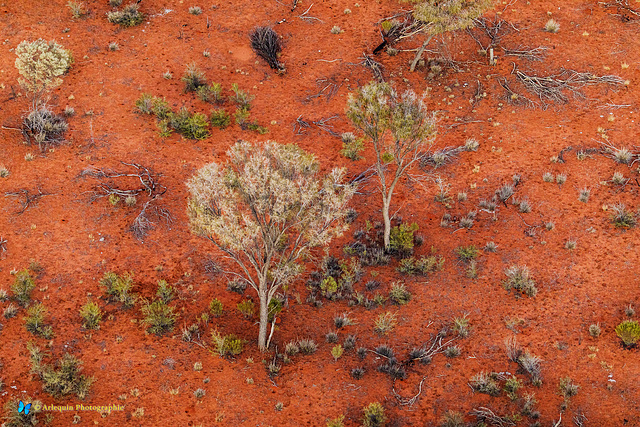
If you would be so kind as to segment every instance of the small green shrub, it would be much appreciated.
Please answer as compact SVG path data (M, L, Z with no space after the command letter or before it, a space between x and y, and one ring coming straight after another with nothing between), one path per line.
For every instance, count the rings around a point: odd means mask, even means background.
M135 106L138 112L145 114L152 114L152 109L153 101L154 97L150 94L146 93L142 93L140 97L135 102Z
M65 49L54 41L48 42L42 39L31 42L23 41L16 47L15 52L17 56L15 63L16 68L21 76L19 80L20 85L28 91L32 93L37 97L45 91L56 87L60 85L62 81L61 76L67 72L73 62L73 58L70 51Z
M244 341L240 339L236 336L232 334L232 335L223 336L218 330L214 329L212 332L212 340L214 347L214 352L221 357L233 357L238 355L242 352L244 345Z
M164 280L158 280L158 288L156 294L157 298L161 300L162 302L167 303L171 301L174 297L174 289Z
M501 390L497 382L495 373L487 373L482 371L471 378L470 383L471 387L476 391L494 396L498 396Z
M7 320L16 316L19 310L17 306L12 303L10 303L5 309L3 313L4 316Z
M435 256L431 256L425 257L423 256L416 260L414 257L405 258L400 261L397 269L400 273L412 275L421 275L425 276L429 274L442 269L444 264L444 258Z
M350 132L341 135L343 145L340 154L354 161L360 160L363 157L359 154L364 150L364 140L356 138L354 134Z
M229 114L225 110L221 109L211 110L210 120L212 126L222 129L228 127L231 121Z
M394 329L397 324L397 318L396 314L386 311L388 312L381 313L375 321L374 330L378 335L384 335Z
M81 374L81 368L82 362L73 355L66 353L56 362L54 366L42 363L42 355L37 347L31 346L30 351L32 355L32 371L38 375L43 382L43 390L56 399L75 394L79 399L84 399L95 379Z
M326 426L327 427L345 427L344 421L345 417L344 415L341 415L333 419L327 419Z
M117 24L123 27L132 27L138 25L142 23L144 19L144 14L139 11L139 7L137 3L133 3L126 6L120 11L115 11L107 12L107 20L111 23Z
M223 304L219 299L215 298L209 304L209 310L211 314L215 317L220 317L223 313Z
M464 338L468 336L469 334L469 319L465 316L463 317L457 317L453 319L453 329L460 337Z
M622 340L625 347L631 347L635 346L640 339L640 325L637 321L633 320L625 320L616 326L615 331L618 337Z
M414 233L418 230L418 226L416 223L408 224L404 223L390 229L390 249L395 252L402 254L411 253L414 247Z
M171 109L168 102L164 98L156 97L151 98L151 111L158 119L163 120L169 117L170 112L171 114Z
M130 292L133 286L133 277L128 273L123 274L125 275L119 276L113 272L106 272L102 279L100 280L100 284L106 288L106 293L109 298L109 301L122 303L125 308L129 308L135 306L136 296Z
M591 324L588 329L590 335L595 338L599 337L601 333L601 329L599 324Z
M273 322L276 316L281 312L284 307L285 300L277 296L274 296L271 300L268 305L268 321Z
M14 295L14 299L23 306L25 306L30 302L31 298L31 294L35 287L35 283L29 274L28 270L25 269L18 272L15 277L13 285L12 284L11 289Z
M99 306L96 302L88 301L85 305L81 307L80 311L80 315L83 320L83 328L88 329L99 329L99 325L102 318L102 314L101 310Z
M239 110L244 110L248 112L251 108L251 102L256 97L242 90L238 87L237 83L233 83L231 86L234 95L229 96L229 100L234 103L238 105Z
M48 339L53 338L53 328L45 323L45 318L47 314L47 310L42 303L38 303L31 306L27 309L27 315L24 319L26 329L33 334Z
M404 305L408 303L411 299L412 295L406 288L404 283L394 283L391 287L389 298L394 304L400 305Z
M204 139L210 136L208 129L209 123L205 114L198 112L191 114L184 106L176 113L170 113L168 116L168 125L187 139Z
M522 387L522 382L515 377L511 377L506 380L504 387L505 392L506 392L508 397L513 401L518 399L517 391Z
M148 325L148 331L153 334L160 335L172 330L178 315L174 313L174 307L169 306L164 302L160 300L148 303L141 308L144 317L143 322Z
M335 279L331 276L324 278L320 285L320 288L323 296L330 298L331 297L337 292L338 288L338 284Z
M480 250L474 245L470 245L468 246L461 246L456 249L456 254L459 260L465 262L469 262L473 260L479 256Z
M535 281L529 277L530 273L528 268L525 266L519 266L515 265L507 268L505 272L507 279L502 283L506 290L514 289L530 297L534 297L537 293L537 290Z
M464 419L463 415L459 412L448 410L442 417L440 423L440 427L465 427Z
M220 83L213 83L210 85L206 85L198 86L195 90L197 97L201 100L205 102L220 104L224 104L224 98L222 95L222 87Z
M195 62L188 65L187 66L185 73L181 79L185 85L184 92L197 92L198 89L202 87L206 87L207 83L204 73L198 68Z
M364 415L363 420L363 427L381 427L386 424L387 418L385 415L384 407L378 402L374 402L363 408Z
M244 300L237 304L237 308L240 312L245 318L249 319L253 317L255 313L255 304L250 300Z

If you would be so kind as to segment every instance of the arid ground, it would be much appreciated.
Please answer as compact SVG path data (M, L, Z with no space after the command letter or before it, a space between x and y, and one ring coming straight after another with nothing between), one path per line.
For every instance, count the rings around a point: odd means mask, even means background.
M14 318L0 318L0 403L29 397L50 405L124 405L124 411L63 411L38 414L39 425L199 425L322 426L343 414L345 426L362 425L363 406L380 401L391 426L437 426L447 411L461 412L465 423L475 423L478 408L486 408L520 426L640 426L640 366L637 348L624 348L614 328L640 311L638 229L616 227L612 221L613 208L622 202L633 215L638 209L638 102L640 98L639 15L591 0L498 2L484 17L489 24L504 20L494 66L480 50L490 42L482 29L449 33L433 38L415 72L408 68L425 36L408 37L373 57L372 50L381 43L381 22L411 7L393 0L301 0L292 11L292 1L141 0L139 9L146 15L143 24L125 29L107 21L108 0L84 0L89 16L74 19L64 0L0 2L0 119L1 123L0 162L10 173L0 181L0 286L9 293L17 271L29 268L37 286L31 298L44 304L55 336L51 340L35 337L25 329L23 307ZM238 140L294 143L316 155L323 170L342 165L353 178L373 164L373 153L368 146L360 161L342 157L340 133L356 131L344 114L349 92L380 77L398 89L424 93L428 108L439 113L434 150L459 146L472 137L480 143L477 151L462 151L437 169L428 163L411 171L425 179L402 181L392 203L395 222L417 223L422 241L413 256L436 254L445 258L443 269L423 277L398 273L398 257L386 266L368 266L354 288L368 298L388 294L393 282L403 281L413 297L408 304L365 307L319 297L320 308L308 303L310 272L319 270L325 253L321 248L289 290L268 353L258 352L256 317L245 319L236 308L238 301L257 298L250 288L242 296L227 289L229 277L211 270L214 263L233 269L209 241L191 234L186 211L188 193L185 182L207 162L224 162L227 149ZM229 95L233 83L254 96L250 117L269 130L264 136L233 124L199 141L159 135L155 118L135 112L135 101L144 93L166 98L172 108L210 113L212 106L185 92L181 76L193 61ZM64 143L41 153L37 145L26 145L19 129L30 105L14 65L18 43L38 39L55 40L73 53L74 63L48 102L55 113L73 107ZM129 171L122 162L147 166L167 191L153 201L153 228L140 240L129 229L149 196L142 194L134 207L95 196L100 179L85 174L91 168ZM99 281L107 271L133 274L135 294L151 301L162 278L175 287L178 320L173 331L160 337L146 332L139 304L128 310L107 300ZM66 351L83 361L83 373L96 378L86 399L50 397L31 370L27 342L33 341L56 360ZM437 353L428 364L407 365L405 379L395 379L378 369L385 360L370 350L362 361L355 350L390 346L400 361L464 315L469 320L469 336L447 335L461 351L456 358ZM380 196L372 179L350 202L358 215L347 233L327 248L328 255L348 260L343 247L353 241L355 233L382 221ZM286 73L280 76L252 51L248 35L256 26L270 25L281 36ZM522 75L565 80L572 71L617 79L561 85L557 101L531 91ZM513 375L523 384L512 400L503 390L495 397L472 389L470 379L481 372L495 372L500 388ZM506 267L527 265L539 291L533 298L504 289ZM541 359L541 386L506 356L505 338ZM228 360L212 353L212 329L247 340L242 354ZM90 297L99 304L104 314L99 330L84 330L78 310ZM278 358L288 341L311 338L319 345L315 354ZM336 330L340 343L351 334L357 345L335 361L325 335ZM491 211L485 207L500 187L513 181L519 175L514 196ZM474 276L456 254L456 248L473 245L480 249ZM374 334L374 321L387 310L397 315L397 327L385 335ZM224 303L224 315L202 320L213 297ZM525 395L534 393L538 419L522 414ZM559 384L567 377L579 387L566 403ZM199 323L200 337L188 343L182 340L182 329ZM346 312L355 324L337 330L333 318ZM624 147L632 152L628 164L615 161L616 150ZM545 48L537 59L516 54L539 47ZM270 377L265 367L275 358L281 372ZM549 18L560 23L557 34L543 30ZM471 228L462 227L459 220L476 210ZM363 61L367 57L380 64L379 76ZM362 379L352 377L352 368L365 368ZM590 335L589 325L600 325L600 337ZM371 279L381 283L377 290L364 289ZM203 10L198 16L188 12L196 5ZM585 202L578 199L584 189L590 190ZM530 211L514 203L528 200ZM137 185L135 177L118 185ZM497 251L482 250L493 241ZM611 180L618 171L624 180Z

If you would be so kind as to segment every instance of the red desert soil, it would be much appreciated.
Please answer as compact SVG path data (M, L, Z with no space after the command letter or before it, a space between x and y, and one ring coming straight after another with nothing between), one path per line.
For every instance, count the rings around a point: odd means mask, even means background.
M446 260L443 270L421 279L397 273L398 260L385 267L368 267L356 290L375 277L386 296L393 281L403 280L414 296L408 305L368 309L325 300L320 309L306 303L308 273L318 268L323 250L292 287L269 353L262 354L256 349L257 324L243 318L234 307L243 297L227 290L227 278L205 273L207 261L221 258L210 243L189 233L185 182L205 163L224 160L226 150L239 139L295 143L315 154L324 169L342 165L354 176L368 167L372 154L354 163L340 155L341 140L314 126L299 135L293 129L298 116L309 122L336 116L329 123L337 133L354 131L344 114L348 93L374 79L371 70L358 64L380 43L379 21L409 6L395 1L300 1L292 13L288 1L141 1L145 23L125 30L107 22L108 0L84 1L91 14L85 19L72 19L65 1L19 0L0 3L2 31L0 117L3 127L18 127L30 104L18 87L14 48L23 40L55 40L74 53L75 62L49 103L57 112L74 107L66 143L46 153L25 144L19 131L2 129L0 161L11 173L0 181L0 237L6 239L6 251L0 253L0 288L9 291L15 271L39 264L34 299L46 304L55 336L50 342L33 336L24 328L24 308L12 319L1 319L0 352L2 387L0 402L30 396L49 404L124 404L124 412L69 411L53 414L51 425L69 425L78 414L82 425L274 425L325 425L326 419L344 414L346 425L361 425L363 406L381 401L392 426L438 425L446 410L460 411L470 423L472 409L486 406L502 416L520 412L524 393L535 393L541 425L574 425L573 418L583 413L589 426L640 426L640 366L637 349L624 349L614 330L630 304L639 310L637 230L619 230L610 223L611 205L621 202L634 212L638 209L637 165L622 165L599 153L578 161L578 148L600 148L605 135L613 146L637 147L640 51L637 21L625 22L595 1L519 1L499 4L484 16L492 19L496 13L519 28L502 41L507 46L549 47L543 62L505 56L497 49L497 66L490 66L465 31L433 40L425 57L436 58L443 48L458 65L431 79L424 68L408 72L413 52L378 55L384 78L400 90L426 91L429 109L439 112L437 148L462 145L467 138L477 138L481 147L434 171L450 188L450 207L434 201L437 185L402 185L391 206L404 221L417 222L424 240L415 255L428 255L434 247ZM196 62L210 81L220 82L228 94L232 82L256 96L250 113L270 130L266 135L241 130L235 124L198 143L175 134L163 140L152 117L134 113L134 102L143 92L165 97L171 105L208 113L212 106L183 91L182 74L190 62ZM174 219L169 225L159 222L141 243L128 230L138 208L113 207L104 199L89 201L97 180L79 175L88 167L121 169L121 162L136 162L157 171L168 190L160 201ZM456 341L462 355L449 359L440 353L429 365L411 365L406 379L394 381L376 369L380 362L371 352L363 362L352 349L335 362L324 334L334 329L333 317L346 311L357 323L338 332L341 343L348 333L357 336L356 347L391 346L402 360L455 317L469 316L471 335ZM107 302L98 282L106 271L133 272L137 294L152 299L158 280L165 279L177 288L179 319L173 334L159 337L145 333L139 306L127 311ZM512 67L545 77L565 69L622 77L628 84L615 90L602 84L584 88L585 98L543 108L511 105L498 81L506 77L516 91L540 104L540 100L516 83ZM41 381L31 374L27 344L32 339L59 358L66 350L82 359L85 373L97 379L86 399L55 399L43 392ZM226 312L203 329L202 342L210 348L212 327L248 340L243 353L233 361L220 358L202 346L181 341L181 327L197 322L213 297L222 300ZM495 215L479 210L472 229L440 226L443 214L462 217L516 174L522 177L514 196L529 200L533 211L521 214L511 203L499 206ZM286 75L278 76L251 51L248 33L258 25L271 25L283 37ZM479 371L512 372L524 382L517 401L474 392L467 383ZM347 234L330 245L329 254L344 259L343 246L353 240L353 232L381 219L379 197L373 184L351 202L359 215ZM537 387L505 356L504 339L515 334L505 323L522 319L515 328L518 344L542 359L542 386ZM315 355L293 357L271 381L264 368L277 349L298 338L311 338L320 345ZM529 266L538 286L538 296L518 298L503 288L504 268L516 264ZM479 255L477 280L468 278L454 251L459 245L483 247L492 240L498 251ZM91 294L105 312L100 330L85 332L78 311ZM397 311L398 327L383 338L372 332L378 314ZM21 199L4 194L38 187L47 194L18 216ZM560 379L568 376L580 387L565 411L561 413ZM544 172L567 175L564 185L542 182ZM325 81L340 86L333 97L317 96ZM395 47L414 50L424 40L419 35ZM402 405L393 390L404 399L416 395L423 377L422 392L413 405ZM561 25L556 35L542 30L551 16ZM616 170L631 180L624 187L609 181ZM599 338L590 337L588 327L599 322L603 332ZM351 368L365 366L364 378L352 379ZM591 189L587 204L577 200L581 188ZM479 84L487 96L471 104ZM549 161L569 145L561 163ZM202 15L188 14L190 6L201 6ZM201 387L207 394L199 400L192 393ZM564 249L568 240L578 241L575 250ZM464 190L469 198L460 203L455 196ZM518 426L535 422L523 416ZM317 20L299 18L306 11ZM344 31L332 35L334 25Z

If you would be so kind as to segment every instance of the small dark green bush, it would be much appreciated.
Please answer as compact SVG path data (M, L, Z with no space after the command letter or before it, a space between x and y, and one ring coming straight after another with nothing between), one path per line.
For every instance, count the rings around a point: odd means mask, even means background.
M106 288L106 292L111 302L121 302L125 308L129 308L135 306L136 297L131 292L133 285L133 277L128 273L123 274L125 275L119 276L113 272L106 272L102 279L100 280L100 284Z
M343 141L342 149L340 152L342 155L354 161L360 160L363 157L359 154L364 150L364 140L360 138L356 138L354 134L350 132L341 134L342 143Z
M156 294L157 298L161 300L162 302L167 303L171 301L174 297L174 289L164 280L159 280L158 283L158 288Z
M14 295L14 299L23 306L25 306L30 302L31 298L31 293L35 288L35 284L27 269L20 271L16 274L13 285L12 284L11 289Z
M625 347L631 347L635 346L640 339L640 325L637 321L633 320L625 320L618 325L615 329L617 336L622 340Z
M142 93L140 98L135 101L135 106L138 112L145 114L152 114L152 108L153 102L154 97L147 93Z
M210 85L203 85L196 88L196 94L199 99L205 102L220 104L224 104L224 98L222 95L222 88L221 84L217 83L213 83Z
M192 63L188 65L184 75L181 80L185 83L185 92L195 92L201 87L205 87L207 84L206 79L203 72L199 69L195 63Z
M53 331L51 326L45 324L45 318L47 314L47 310L42 303L38 303L31 306L27 309L27 316L24 318L26 329L33 334L48 339L53 338Z
M534 297L537 293L537 290L535 281L529 277L529 269L525 266L519 266L515 265L507 268L505 272L507 279L502 283L506 290L514 289L525 294L530 297Z
M102 317L102 313L100 308L98 304L89 300L80 310L80 314L83 320L83 328L88 329L98 329Z
M107 18L110 23L114 23L119 25L123 27L130 27L138 25L142 23L144 19L144 14L140 12L138 4L133 3L126 6L120 11L113 11L107 13Z
M309 339L302 339L297 342L298 346L301 353L307 355L312 354L316 352L318 347L316 343L313 340Z
M627 210L625 204L619 203L612 207L613 213L611 219L613 224L618 228L623 228L627 229L635 227L637 223L636 217L632 213Z
M238 105L238 109L243 110L248 112L251 108L251 102L256 97L242 90L238 87L237 83L233 83L231 86L234 95L229 96L229 100L234 103Z
M397 269L400 273L412 275L421 275L425 276L429 274L442 269L444 264L444 258L436 256L431 256L425 257L423 256L416 260L414 257L405 258L401 260Z
M142 307L142 311L144 316L144 321L148 326L148 332L158 335L161 335L173 329L176 320L178 315L174 313L174 307L168 306L164 301L155 301Z
M221 109L211 110L210 120L212 126L222 129L228 127L231 121L229 114L225 110Z
M461 246L456 249L456 254L459 259L464 262L468 262L477 258L481 251L474 245L470 245L468 246Z
M151 101L151 111L158 119L163 120L167 118L171 112L171 109L168 102L163 98L153 97Z
M418 226L416 223L408 224L404 223L390 229L390 247L392 251L402 254L411 253L414 247L414 233L418 230Z
M237 308L244 317L248 319L253 317L255 313L255 304L250 300L244 300L237 304Z
M495 373L487 373L483 371L477 374L471 378L470 383L471 387L478 392L488 394L492 396L498 396L501 390L496 380Z
M175 119L169 118L169 124L180 134L189 139L204 139L210 136L208 129L209 123L205 114L197 112L192 114L183 107L175 116Z

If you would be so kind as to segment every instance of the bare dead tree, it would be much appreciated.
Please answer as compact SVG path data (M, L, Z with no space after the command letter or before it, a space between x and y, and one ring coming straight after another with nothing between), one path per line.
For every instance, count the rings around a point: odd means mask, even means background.
M5 193L5 197L15 197L22 198L20 202L22 208L14 213L16 215L20 215L28 209L34 205L43 197L52 194L48 193L43 193L40 187L38 186L35 191L26 189L20 189L13 192L9 192Z
M132 223L130 230L137 239L142 241L155 224L151 218L164 221L167 225L173 222L173 218L169 211L155 203L167 192L167 187L158 182L161 175L154 172L149 168L136 163L121 162L122 165L129 167L130 171L119 171L89 167L81 172L80 177L90 177L101 181L94 189L90 202L107 197L116 196L120 198L136 197L144 195L148 198L144 203L140 211Z

